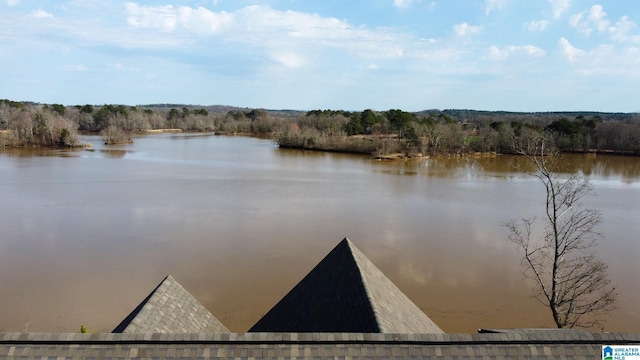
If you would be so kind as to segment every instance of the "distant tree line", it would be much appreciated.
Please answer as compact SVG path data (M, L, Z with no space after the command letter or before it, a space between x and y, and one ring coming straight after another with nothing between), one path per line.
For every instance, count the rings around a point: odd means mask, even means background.
M270 116L266 110L256 109L241 109L235 108L221 113L219 107L213 107L219 111L211 112L203 107L186 106L166 107L159 105L151 106L99 105L89 105L65 106L58 104L40 104L7 100L0 100L0 147L44 146L55 147L71 147L80 145L78 141L78 133L97 133L102 135L106 144L124 143L132 141L134 135L161 129L178 129L186 131L217 132L231 134L245 134L267 136L276 130L281 118Z
M0 146L77 146L79 132L100 133L108 144L132 141L135 134L161 129L174 129L271 137L282 147L374 154L375 155L398 154L409 156L426 154L512 153L515 144L524 142L542 133L549 135L554 146L560 151L582 152L595 151L640 155L640 115L632 113L565 112L531 113L499 112L464 110L427 110L413 113L397 109L385 111L372 111L314 110L306 112L281 110L247 109L220 106L206 107L172 104L161 104L141 106L109 105L83 105L69 106L0 100Z
M275 137L280 146L287 147L372 153L377 154L401 153L409 156L420 154L464 154L481 152L512 153L515 144L526 142L542 133L549 134L554 147L561 151L570 152L609 151L628 154L640 154L640 116L636 114L605 114L597 113L572 115L561 113L517 113L458 111L433 111L413 113L395 109L382 112L367 110L360 112L351 112L328 110L315 110L307 112L305 116L294 120Z

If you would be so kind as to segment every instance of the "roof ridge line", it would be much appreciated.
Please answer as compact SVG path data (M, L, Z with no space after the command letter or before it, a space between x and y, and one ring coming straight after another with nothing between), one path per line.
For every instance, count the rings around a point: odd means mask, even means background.
M379 332L384 333L386 329L384 329L381 323L380 315L375 301L373 295L370 290L369 281L365 275L359 260L357 256L356 257L356 252L364 256L365 259L370 261L355 245L348 237L345 237L343 241L346 241L350 251L349 252L355 263L366 295L372 312L376 322Z

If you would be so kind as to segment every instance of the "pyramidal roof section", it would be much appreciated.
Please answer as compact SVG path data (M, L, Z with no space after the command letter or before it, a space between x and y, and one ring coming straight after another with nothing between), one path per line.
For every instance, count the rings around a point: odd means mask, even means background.
M168 275L123 321L112 331L116 333L197 333L201 332L228 333L228 329L172 277Z
M376 333L444 333L441 329L434 323L405 295L361 252L353 244L349 239L345 238L299 283L261 319L248 331L253 332L353 332Z

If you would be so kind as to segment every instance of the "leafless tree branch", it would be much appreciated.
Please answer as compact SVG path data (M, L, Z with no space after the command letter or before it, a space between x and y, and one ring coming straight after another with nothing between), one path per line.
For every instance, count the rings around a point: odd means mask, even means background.
M607 274L607 265L595 256L595 246L602 235L595 230L601 222L601 213L596 209L585 208L581 201L593 192L593 186L580 174L574 174L564 178L554 170L560 166L559 157L554 151L547 149L544 137L539 137L524 144L516 144L516 151L530 160L536 172L529 173L539 180L545 187L545 214L543 228L540 236L535 237L533 226L535 218L525 218L521 220L511 220L502 224L509 230L508 240L515 244L523 254L522 264L526 278L532 279L536 285L535 297L549 308L558 328L591 327L602 325L602 316L615 309L616 292Z

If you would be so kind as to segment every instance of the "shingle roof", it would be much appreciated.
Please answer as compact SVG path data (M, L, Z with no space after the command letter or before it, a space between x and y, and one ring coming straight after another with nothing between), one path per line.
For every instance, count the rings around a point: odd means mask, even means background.
M529 359L572 359L577 360L602 359L602 345L627 345L640 343L640 334L598 333L569 332L545 334L534 334L503 333L499 334L394 334L314 333L180 334L0 334L0 358L19 359L63 358L68 359L152 359L156 358L169 359L236 358L241 359L305 359L309 358L378 359L406 358L411 359Z
M590 332L584 330L580 330L565 328L519 328L505 329L485 328L481 328L477 330L480 333L491 333L500 334L515 333L532 335L541 334L545 334L557 337L565 335L571 335L571 336L582 333L585 334Z
M198 332L229 333L228 329L217 319L170 275L168 275L112 332L116 333L194 333Z
M372 333L444 333L441 329L434 323L375 266L349 239L345 238L301 281L261 319L248 331L253 332L349 332Z

